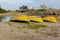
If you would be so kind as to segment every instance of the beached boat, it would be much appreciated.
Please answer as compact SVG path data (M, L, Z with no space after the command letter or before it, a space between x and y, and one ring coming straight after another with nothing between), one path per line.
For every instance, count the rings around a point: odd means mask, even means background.
M57 22L55 17L51 16L47 16L43 18L43 21L47 22L51 22L56 23Z
M38 23L43 22L42 18L36 16L32 16L29 18L31 22L40 22Z
M14 16L16 17L12 17L10 20L10 21L17 22L24 22L22 23L26 22L29 22L29 20L28 16Z
M60 19L60 15L58 16L55 17Z

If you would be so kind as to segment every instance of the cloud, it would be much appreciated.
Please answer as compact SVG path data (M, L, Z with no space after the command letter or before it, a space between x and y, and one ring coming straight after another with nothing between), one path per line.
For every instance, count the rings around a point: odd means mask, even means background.
M42 4L46 4L49 8L50 7L60 8L60 0L0 0L0 4L3 8L8 9L17 9L24 4L28 6L32 6L31 5L35 7L33 8L40 8L38 7Z

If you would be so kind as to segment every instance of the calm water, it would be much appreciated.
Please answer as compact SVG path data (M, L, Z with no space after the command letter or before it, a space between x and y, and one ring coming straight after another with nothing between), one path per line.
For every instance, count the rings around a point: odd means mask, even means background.
M0 17L0 22L8 22L12 16L6 16L1 18Z

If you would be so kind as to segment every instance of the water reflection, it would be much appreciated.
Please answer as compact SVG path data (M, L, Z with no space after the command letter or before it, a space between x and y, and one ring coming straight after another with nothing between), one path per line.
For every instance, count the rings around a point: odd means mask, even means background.
M7 16L3 18L0 20L2 22L8 22L9 20L12 16Z

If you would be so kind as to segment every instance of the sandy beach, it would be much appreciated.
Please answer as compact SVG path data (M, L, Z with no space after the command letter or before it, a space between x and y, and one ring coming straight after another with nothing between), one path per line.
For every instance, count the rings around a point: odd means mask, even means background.
M27 23L15 23L15 22L0 22L0 40L60 40L60 26L58 22L57 24L54 23L45 23L45 25L49 25L47 27L41 27L37 29L31 29L31 28L28 28L29 26L27 26L32 24L33 25L33 23L30 24L27 24ZM40 24L39 25L43 23L35 23L34 25ZM50 25L50 24L52 24ZM58 25L57 24L58 24ZM55 26L56 25L56 26ZM59 26L58 26L59 25Z

